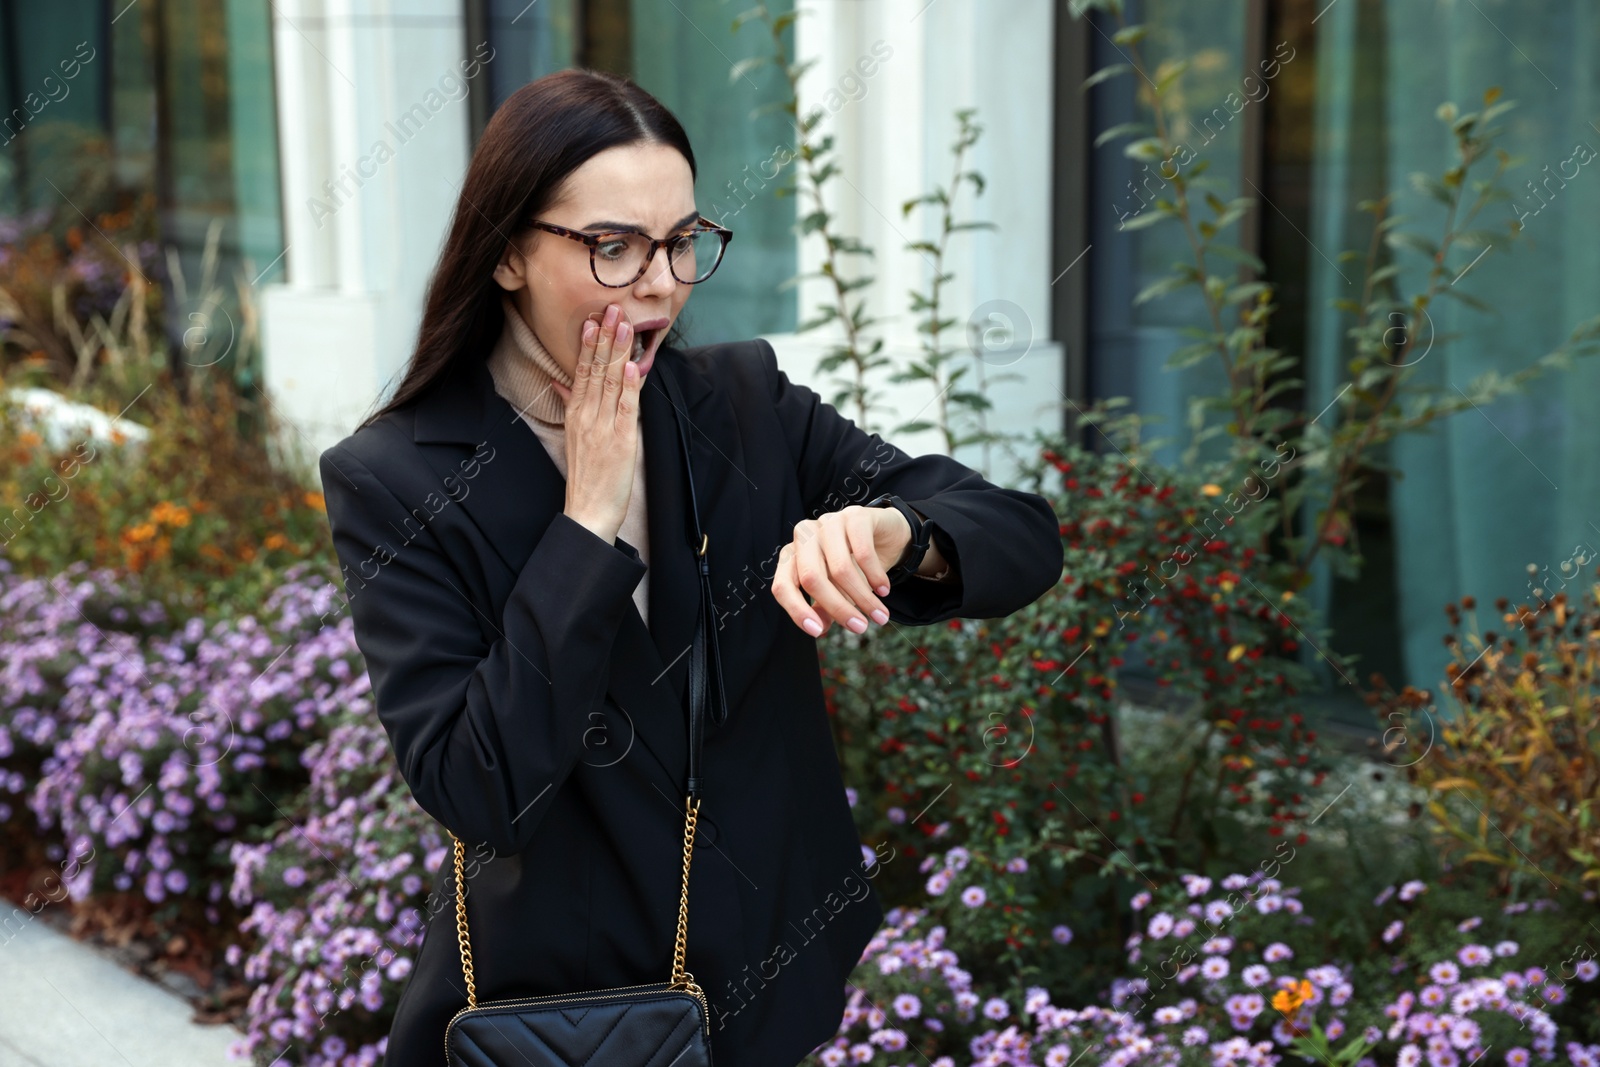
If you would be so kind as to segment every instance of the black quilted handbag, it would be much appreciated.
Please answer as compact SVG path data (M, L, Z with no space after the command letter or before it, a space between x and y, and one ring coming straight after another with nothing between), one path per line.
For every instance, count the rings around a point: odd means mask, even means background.
M449 1067L711 1067L709 1010L706 996L685 966L689 871L702 786L701 749L709 700L716 698L716 723L724 722L726 713L707 556L708 539L701 527L695 498L683 404L675 383L659 360L652 376L661 378L673 406L686 470L694 530L690 548L697 548L701 586L700 622L692 646L689 676L689 752L681 893L671 974L667 981L581 992L479 1002L476 995L463 885L464 846L453 834L458 940L469 1003L451 1019L444 1036Z

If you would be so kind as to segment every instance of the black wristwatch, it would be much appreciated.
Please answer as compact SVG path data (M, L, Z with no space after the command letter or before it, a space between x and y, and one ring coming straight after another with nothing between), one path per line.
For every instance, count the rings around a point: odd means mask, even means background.
M862 505L869 507L893 506L905 516L911 529L911 539L898 562L886 572L891 584L909 575L915 575L926 554L932 539L933 522L920 519L910 505L897 495L890 493L884 493ZM943 577L943 573L937 576L916 576L931 579Z

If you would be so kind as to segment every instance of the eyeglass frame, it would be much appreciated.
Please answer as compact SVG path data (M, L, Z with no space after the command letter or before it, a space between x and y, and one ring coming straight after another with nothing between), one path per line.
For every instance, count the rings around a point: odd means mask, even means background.
M691 227L677 232L664 239L656 239L636 229L609 230L598 233L589 233L535 219L528 221L528 225L581 242L589 246L592 274L599 285L612 288L624 288L635 284L648 270L658 250L685 234L699 232L714 232L721 235L722 243L716 263L704 277L694 282L685 281L676 275L674 262L668 252L668 265L674 279L681 284L694 285L706 281L719 266L734 235L732 230L717 224L702 214ZM614 284L606 283L600 279L596 260L597 246L603 240L621 234L641 236L651 243L638 273L627 282Z

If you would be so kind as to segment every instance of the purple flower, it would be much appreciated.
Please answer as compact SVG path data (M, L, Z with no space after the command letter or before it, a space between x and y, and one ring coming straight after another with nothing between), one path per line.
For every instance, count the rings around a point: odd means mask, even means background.
M919 998L912 994L900 994L893 1002L893 1009L900 1018L905 1019L917 1017L921 1010L921 1003Z
M969 908L976 908L982 905L986 899L986 892L981 886L970 886L961 893L961 902Z
M1293 958L1294 953L1287 945L1281 942L1273 942L1266 947L1262 953L1263 959L1269 962L1276 962Z
M1055 941L1061 944L1065 944L1070 943L1073 938L1073 933L1071 929L1064 925L1056 925L1052 931L1052 936Z
M985 1017L995 1020L1004 1019L1010 1014L1010 1010L1004 999L994 997L985 1002L982 1010Z

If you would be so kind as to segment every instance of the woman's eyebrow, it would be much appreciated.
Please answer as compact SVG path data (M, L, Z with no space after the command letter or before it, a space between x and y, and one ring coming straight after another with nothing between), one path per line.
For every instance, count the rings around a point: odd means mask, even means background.
M588 230L604 229L615 230L626 230L641 233L647 233L644 229L638 225L607 220L601 220L590 223L584 228ZM669 229L676 230L697 220L700 216L699 211L692 211L672 225Z

